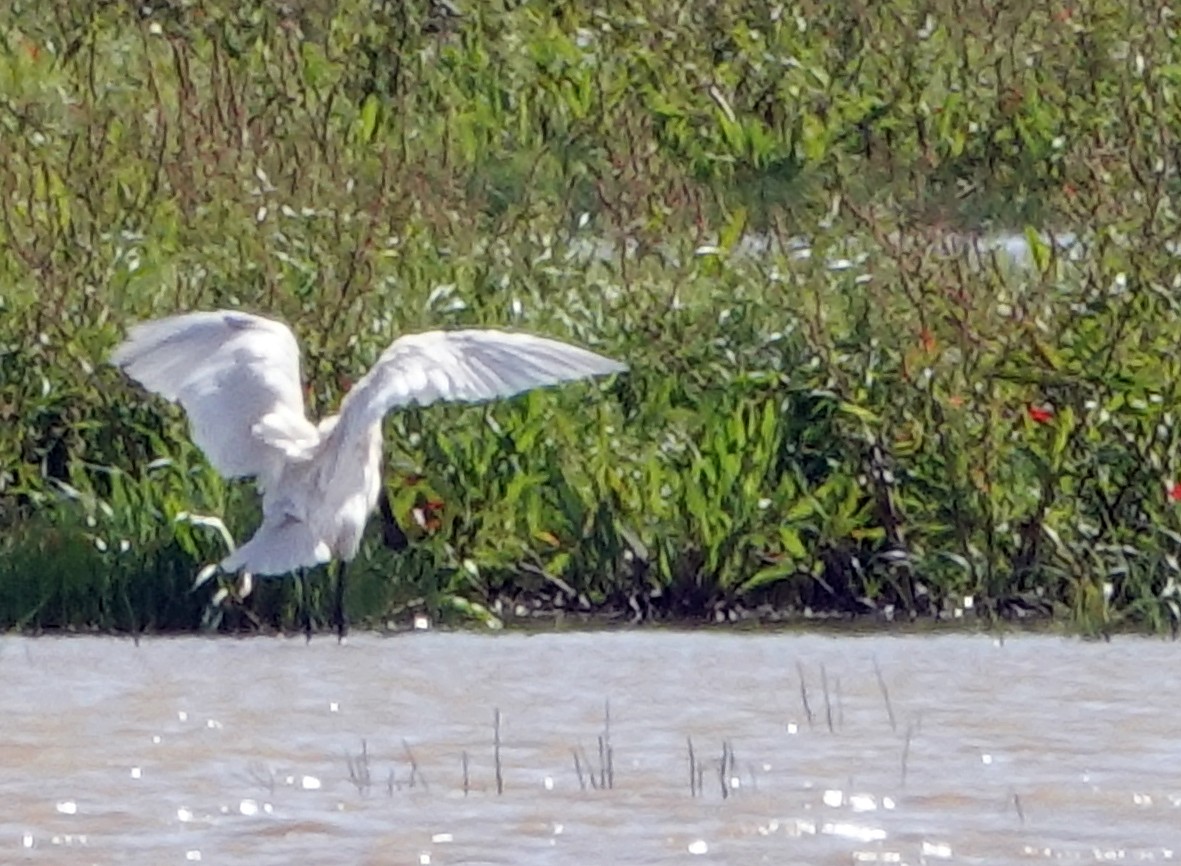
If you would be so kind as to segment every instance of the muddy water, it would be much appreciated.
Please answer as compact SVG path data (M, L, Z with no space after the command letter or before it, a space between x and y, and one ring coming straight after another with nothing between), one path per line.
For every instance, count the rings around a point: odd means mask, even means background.
M1155 862L1181 859L1181 650L1173 643L1125 638L1104 645L1047 637L852 637L626 632L496 636L427 633L391 638L357 635L349 639L181 639L0 639L0 863L91 864L379 864L900 863ZM498 794L495 718L500 713Z

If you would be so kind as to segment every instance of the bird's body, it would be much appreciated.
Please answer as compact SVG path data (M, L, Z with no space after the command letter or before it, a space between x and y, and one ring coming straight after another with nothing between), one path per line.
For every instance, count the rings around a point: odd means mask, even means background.
M336 416L329 416L316 427L319 438L296 458L283 463L263 494L263 523L252 538L220 563L226 572L246 571L258 575L277 575L335 560L351 561L358 551L366 523L376 507L382 487L382 435L380 423L374 423L346 438Z
M366 524L382 493L382 420L391 408L442 401L478 402L593 375L622 372L626 366L587 350L533 335L490 330L432 331L396 339L342 401L339 413L314 424L305 416L298 345L292 332L281 322L233 310L183 314L136 325L110 360L151 391L181 404L189 416L193 439L220 473L229 478L254 476L262 496L263 520L255 534L220 563L224 571L277 576L334 560L344 564L356 556ZM343 613L337 610L338 626L343 633Z

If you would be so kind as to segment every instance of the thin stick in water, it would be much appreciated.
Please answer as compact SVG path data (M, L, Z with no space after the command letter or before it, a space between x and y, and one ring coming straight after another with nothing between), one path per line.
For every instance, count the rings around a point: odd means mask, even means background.
M504 787L503 778L501 756L501 713L499 708L495 708L494 715L494 751L495 773L497 792L498 795L503 794Z
M604 715L604 737L606 746L605 753L606 788L613 789L614 783L613 748L610 735L611 727L610 704L609 699L605 700Z
M892 731L896 733L897 727L897 723L888 688L885 681L876 657L873 660L875 674L879 688L882 694L888 718Z
M580 746L581 753L583 762L587 768L587 776L591 788L595 790L599 789L598 779L589 758L584 749Z
M909 754L913 735L915 731L915 727L912 721L908 726L905 733L904 742L901 759L901 786L904 787L907 779Z
M367 793L371 785L371 771L366 739L362 739L361 753L355 758L346 752L346 761L350 780L360 793Z
M576 772L581 790L585 791L587 787L577 747L571 749Z
M421 772L413 753L407 741L403 738L402 742L406 755L411 767L411 772L409 784L413 788L416 779L421 783L424 789L429 790L429 784Z
M729 795L729 790L728 769L730 754L730 747L728 741L723 741L723 745L722 756L719 763L719 779L721 787L722 798L727 799Z
M834 733L834 726L832 709L829 691L826 668L823 662L820 666L822 682L822 688L825 707L825 711L827 727L830 733Z
M809 703L808 696L805 673L802 664L797 661L797 667L800 678L800 690L802 703L806 718L810 727L814 727L814 715Z
M466 798L469 794L470 790L469 757L467 751L463 750L461 754L462 771L463 779L463 793Z
M690 789L692 797L696 797L699 792L697 784L697 762L691 737L687 737L687 741L689 764Z
M597 739L598 749L599 773L599 789L607 789L606 766L606 744L604 736L600 735Z

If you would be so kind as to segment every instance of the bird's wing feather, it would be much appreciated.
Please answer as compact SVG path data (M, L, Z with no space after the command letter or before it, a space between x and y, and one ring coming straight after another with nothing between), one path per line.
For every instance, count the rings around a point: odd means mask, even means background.
M358 430L380 421L385 413L398 406L424 405L439 401L478 402L510 396L530 389L588 377L626 371L626 365L593 352L552 339L527 334L490 330L433 331L399 337L385 350L371 370L353 388L342 403L341 420L350 430Z
M220 473L227 477L258 476L264 487L285 460L307 455L319 440L317 429L306 419L301 385L299 348L293 333L281 322L233 310L184 314L134 325L127 339L113 351L110 361L149 390L182 405L189 417L193 439Z

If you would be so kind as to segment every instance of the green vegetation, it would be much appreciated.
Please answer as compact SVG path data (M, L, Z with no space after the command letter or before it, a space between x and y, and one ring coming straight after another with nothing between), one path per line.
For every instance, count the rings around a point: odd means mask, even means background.
M480 408L435 407L390 418L390 494L413 543L402 555L382 548L377 530L354 565L349 607L355 621L383 622L419 609L453 620L493 619L499 602L705 620L743 610L951 615L972 597L971 615L1053 614L1086 629L1176 627L1181 526L1176 413L1181 391L1177 192L1181 72L1175 17L1166 5L1105 0L1016 5L982 0L894 0L888 3L472 2L459 19L424 1L77 3L9 0L0 21L0 625L25 628L182 629L198 625L211 588L191 591L194 574L225 550L218 535L177 515L219 514L242 540L258 518L252 489L220 481L189 442L180 412L142 394L103 361L130 321L184 310L238 305L286 319L303 341L312 413L324 414L397 332L463 324L504 324L569 339L630 361L632 374ZM267 581L222 626L290 625L297 586ZM972 241L999 229L1024 233L1032 250L1022 266ZM1050 240L1056 230L1078 237L1071 248Z

